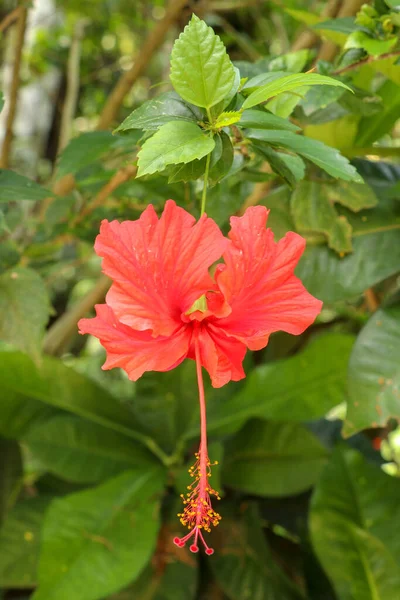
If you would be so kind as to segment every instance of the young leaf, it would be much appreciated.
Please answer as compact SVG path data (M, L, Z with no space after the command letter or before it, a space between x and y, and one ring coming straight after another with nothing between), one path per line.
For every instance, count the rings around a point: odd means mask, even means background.
M155 98L144 102L141 106L132 112L114 132L125 131L133 129L152 130L156 130L163 125L171 121L179 120L194 122L202 118L200 111L197 115L192 108L187 104L174 92L166 92Z
M243 112L239 124L238 122L238 127L262 129L272 129L285 130L295 132L300 131L300 128L289 121L264 110L252 109L248 109Z
M162 171L170 164L175 164L188 163L196 159L200 159L204 156L208 155L214 149L215 143L213 139L202 131L198 126L193 123L182 121L175 121L164 125L150 138L146 141L138 154L138 173L137 177Z
M175 89L184 99L192 104L208 109L224 99L231 92L235 79L235 70L226 52L225 46L220 39L206 23L194 15L174 45L171 56L171 71L170 78Z
M215 128L221 128L229 126L238 122L241 118L241 112L237 111L227 111L229 112L224 112L219 115L214 125Z
M245 101L242 107L242 109L250 108L284 92L295 91L301 86L324 85L338 86L352 91L347 85L340 81L329 77L313 73L300 73L286 76L266 84L253 92Z
M43 200L44 198L54 196L54 194L40 185L28 178L18 174L13 171L9 170L0 169L0 202L6 202L24 200L30 200L34 201Z
M339 151L318 141L313 140L304 136L296 135L288 131L276 131L250 130L246 135L251 139L263 141L273 146L280 146L299 154L309 160L334 177L343 179L348 181L363 182L361 177L345 157L341 155Z

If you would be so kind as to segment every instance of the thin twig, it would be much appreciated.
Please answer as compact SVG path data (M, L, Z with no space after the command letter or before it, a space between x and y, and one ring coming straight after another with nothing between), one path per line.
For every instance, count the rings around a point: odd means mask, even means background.
M394 51L392 52L388 52L378 56L369 56L349 65L336 70L331 74L336 75L340 75L351 70L353 70L364 65L388 58L400 56L400 51Z
M9 164L9 158L13 136L13 124L15 119L20 79L20 72L21 60L24 42L27 16L27 8L20 6L19 11L18 20L16 24L16 37L12 78L8 104L8 110L5 127L5 135L2 148L0 160L0 167L6 169Z
M20 12L22 7L17 7L4 17L2 21L0 23L0 33L2 33L18 19Z

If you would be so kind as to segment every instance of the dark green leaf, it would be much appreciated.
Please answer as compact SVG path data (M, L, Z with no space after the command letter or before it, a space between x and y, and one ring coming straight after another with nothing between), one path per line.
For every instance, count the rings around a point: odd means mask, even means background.
M0 169L0 203L13 201L26 200L38 201L54 195L54 194L40 185L28 178L18 174L13 171L9 170Z
M244 109L250 108L282 93L292 91L294 90L298 92L298 88L303 86L322 85L338 86L346 89L350 89L347 85L340 81L332 78L314 73L301 73L297 74L292 74L268 83L255 90L245 101L242 107Z
M239 127L262 129L271 129L286 130L294 132L298 131L301 129L292 123L288 119L284 119L264 110L248 109L243 112L239 123L238 124Z
M235 80L235 70L226 52L225 46L220 39L206 23L193 14L192 18L174 45L171 56L171 72L170 77L175 90L181 95L183 99L197 106L203 107L208 109L224 99L230 92Z
M259 140L273 146L283 147L301 155L312 162L331 175L336 178L363 183L362 179L355 169L346 158L341 155L339 151L318 141L286 131L278 131L248 130L247 135L250 139Z
M221 150L221 154L219 158L211 167L209 174L209 181L213 186L217 183L227 175L231 169L234 157L234 152L232 144L229 136L223 131L218 134L221 141L222 146Z
M155 98L148 100L130 114L115 131L115 132L133 129L156 130L163 125L171 121L180 120L195 122L201 118L201 115L195 113L194 109L187 104L174 92L166 92Z
M196 159L200 159L210 153L214 149L215 143L213 138L203 132L196 124L184 121L174 121L164 125L150 138L143 144L142 148L138 154L138 177L148 174L163 171L165 167L171 164L175 164L188 163Z
M400 583L400 539L397 533L400 522L400 482L383 473L379 467L369 465L357 451L338 448L324 471L313 495L310 519L310 524L313 544L319 559L330 578L340 600L384 600L397 597Z
M41 277L32 269L17 267L12 270L7 271L0 276L0 338L38 359L45 328L50 313L50 303L45 285Z
M0 243L0 274L12 267L18 263L20 259L20 254L17 247L15 243L10 240L6 240Z
M297 182L303 178L305 173L305 165L301 158L296 155L290 155L275 151L270 147L264 144L252 144L255 151L268 161L273 171L279 175L288 183L291 188L295 187Z
M256 505L253 503L244 505L244 511L236 515L233 508L229 513L223 513L223 518L219 527L213 533L213 545L216 551L210 563L214 576L230 600L301 600L303 596L299 589L292 583L284 572L275 561L272 553L267 544L262 528L262 524Z
M347 414L344 429L345 435L351 435L357 431L371 427L384 426L390 417L400 418L400 305L380 309L372 316L357 338L349 363L349 398Z
M19 488L22 482L23 473L22 460L19 444L12 440L0 438L0 526L12 503L17 497Z
M96 161L109 150L111 145L116 141L111 132L105 131L94 131L85 133L71 140L61 154L58 162L57 177L60 178L68 174L74 174Z
M250 373L241 391L234 395L229 395L225 402L209 406L208 429L210 433L223 434L234 432L247 420L253 417L277 420L281 420L283 415L289 421L304 421L317 419L326 415L329 410L346 400L347 366L354 337L347 335L330 333L315 338L307 346L305 350L292 357L256 367ZM191 434L196 435L194 429ZM285 409L290 406L290 411Z
M34 456L46 470L68 481L89 483L99 481L136 467L149 468L157 463L157 459L140 444L108 428L72 415L56 415L31 426L22 439Z
M7 588L30 588L37 584L37 570L40 546L40 540L41 528L45 512L49 505L51 497L38 497L19 502L10 512L3 526L0 530L0 586Z
M203 157L202 159L193 161L186 164L182 164L170 167L169 174L168 183L173 183L181 181L186 181L184 182L195 180L201 177L205 173L207 157ZM220 134L216 134L213 138L215 146L211 154L210 165L212 167L220 160L223 148Z
M224 484L240 491L261 496L285 496L299 493L308 489L316 482L327 459L328 453L315 436L301 425L296 423L290 423L259 421L250 421L242 430L227 443L225 450L225 456L222 473L222 479Z
M378 140L386 134L391 131L398 119L400 108L400 101L399 86L388 79L376 92L381 96L383 103L383 110L377 115L375 114L369 117L365 117L360 121L356 140L358 147L362 147L367 146Z
M159 526L157 497L162 489L164 477L162 469L148 469L144 471L129 471L103 484L99 487L54 500L48 511L42 531L42 547L39 564L39 587L33 596L34 600L96 600L105 597L126 585L137 577L149 559L154 547Z

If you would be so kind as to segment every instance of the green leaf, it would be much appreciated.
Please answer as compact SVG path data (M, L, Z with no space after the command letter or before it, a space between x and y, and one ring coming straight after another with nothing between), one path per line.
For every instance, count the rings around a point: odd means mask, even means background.
M11 510L3 526L0 530L0 586L6 588L31 588L37 584L37 570L40 547L41 528L44 515L50 503L51 497L37 497L21 501Z
M174 92L166 92L155 98L144 102L141 106L132 112L114 132L125 131L133 129L152 130L156 130L163 125L171 121L182 120L196 123L202 116L195 113L194 108L188 105Z
M222 130L218 135L221 141L222 146L221 150L221 154L218 160L211 167L209 173L209 184L215 185L227 175L231 169L234 158L234 150L229 136Z
M289 75L266 84L262 86L251 94L250 94L243 104L242 109L247 109L266 101L282 93L297 90L301 86L324 85L338 86L346 89L351 90L347 85L340 81L329 77L313 73L300 73Z
M286 496L295 494L305 491L316 482L327 459L328 453L315 436L298 423L291 423L259 421L250 421L243 429L226 444L222 475L223 484L246 493L262 496Z
M360 430L372 427L384 426L390 417L400 418L400 305L380 308L370 319L358 336L352 352L349 364L349 398L347 414L344 427L344 433L349 436Z
M397 42L397 36L384 40L375 39L362 30L358 30L351 33L346 43L345 48L362 48L372 56L379 56L389 52Z
M400 101L399 86L391 81L387 80L377 91L383 102L383 108L378 115L375 114L371 116L362 118L359 123L358 131L356 139L357 147L361 148L371 144L391 131L397 122L400 111Z
M230 600L301 600L304 596L275 561L272 552L267 544L266 537L262 529L262 522L255 503L245 503L240 511L232 508L229 513L223 512L223 517L218 529L213 532L213 546L216 551L210 564L214 576L220 586Z
M33 423L48 418L54 414L54 409L59 409L75 414L142 442L149 447L152 441L136 430L137 423L130 409L93 381L63 364L60 360L49 357L43 357L40 367L36 367L29 357L19 353L3 352L1 358L2 370L0 376L0 384L4 394L4 400L0 405L2 434L11 437L20 437L25 435Z
M292 16L296 20L300 22L310 26L319 23L321 19L320 17L307 10L301 10L285 8L285 12Z
M32 269L17 267L12 270L7 271L0 276L0 338L31 355L37 360L39 356L41 344L50 310L50 303L45 285L41 277Z
M157 460L153 455L140 444L110 429L98 424L87 421L73 415L55 415L49 418L33 425L23 437L23 441L34 456L46 470L68 481L87 483L97 482L115 475L123 471L137 467L141 468L154 466Z
M246 133L248 138L268 143L273 146L283 147L300 155L314 163L333 177L355 182L362 183L362 179L355 169L346 158L341 155L338 150L315 140L286 131L274 131L250 130Z
M95 488L54 500L47 513L42 532L42 547L39 564L39 587L33 596L33 600L96 600L105 597L126 585L137 577L149 559L154 548L159 525L157 497L162 489L164 477L161 469L127 472Z
M325 246L308 246L296 270L296 274L302 281L309 292L327 303L356 298L368 288L374 285L399 271L400 259L400 231L396 225L392 226L388 223L386 232L384 227L374 233L362 232L357 237L353 237L353 252L342 258Z
M310 526L313 545L320 561L331 581L340 600L384 600L397 597L400 583L400 544L397 532L400 525L400 506L398 500L400 492L400 481L387 475L378 467L368 464L360 454L354 450L338 448L323 473L312 498L310 518Z
M296 155L290 155L279 152L276 151L266 145L262 145L252 144L255 151L268 161L273 171L282 177L288 184L291 188L295 187L297 182L303 178L305 173L305 165L301 158Z
M196 124L183 121L175 121L164 125L149 139L143 144L142 148L138 154L138 177L148 174L163 171L167 165L173 164L188 163L196 159L200 159L210 153L214 149L215 143L212 137L208 136Z
M213 434L222 435L234 432L249 419L256 417L280 421L283 414L286 420L297 422L319 419L324 416L334 407L346 400L347 380L347 369L350 353L354 340L353 336L336 333L331 333L315 337L303 351L291 357L256 367L250 372L242 389L234 395L229 395L225 402L209 404L208 431ZM196 430L191 430L189 434L196 435ZM285 409L290 406L290 411Z
M239 123L238 124L239 127L262 129L271 129L286 130L294 132L298 131L301 129L288 120L277 116L264 110L252 109L248 109L243 112Z
M96 161L109 150L112 144L116 141L111 132L105 131L95 131L84 133L77 137L71 140L61 154L58 162L57 173L57 179L69 174L74 174Z
M25 200L39 201L49 197L54 196L54 194L40 185L28 178L18 174L10 170L0 169L0 203L5 202Z
M7 239L0 243L0 275L18 263L20 259L20 253L16 244L11 240Z
M197 106L203 107L208 109L224 99L230 92L235 80L235 70L226 52L225 46L220 39L206 23L193 14L190 22L175 42L171 56L171 81L175 89L183 99Z
M19 488L22 482L23 472L22 459L19 444L12 440L4 439L0 437L0 526L6 516L11 504L18 494Z
M215 129L221 128L229 126L238 122L241 118L242 113L239 111L227 111L221 113L218 117L214 124Z
M175 166L171 166L168 171L169 172L168 183L175 183L181 181L192 181L201 177L205 173L207 157L203 157L202 159L193 161L186 164L180 164ZM213 138L215 145L211 154L210 163L212 168L221 158L223 148L222 141L221 134L216 134Z

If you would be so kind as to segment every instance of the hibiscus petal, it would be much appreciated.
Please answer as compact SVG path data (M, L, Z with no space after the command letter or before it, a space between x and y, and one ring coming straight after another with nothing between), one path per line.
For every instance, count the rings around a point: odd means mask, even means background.
M204 215L198 222L187 212L169 199L159 221L152 205L148 206L137 221L113 222L103 221L95 246L96 253L103 257L103 270L114 282L107 295L106 302L111 307L120 322L139 330L151 329L154 337L172 335L181 322L181 314L187 311L200 296L213 287L213 283L207 269L222 255L228 242L223 236L215 222Z
M242 366L242 362L247 350L245 345L241 342L231 337L227 337L221 329L209 323L204 327L200 327L194 335L198 335L199 344L200 348L201 362L208 372L210 376L213 387L217 388L221 387L230 381L239 381L245 377L245 373Z
M78 324L80 333L85 334L89 333L97 337L107 352L107 359L102 368L106 370L116 367L120 367L124 369L131 380L135 381L141 377L145 371L168 371L182 362L187 355L191 339L191 330L184 325L171 337L152 337L151 331L136 331L118 321L113 311L109 306L103 304L95 306L97 316L92 319L81 319Z
M232 309L232 313L226 318L218 319L216 323L228 334L244 342L251 350L259 349L265 346L271 333L277 331L285 331L292 334L300 334L312 323L321 310L322 303L307 292L299 279L293 275L294 270L305 248L305 240L296 233L290 232L277 243L274 242L272 230L265 229L268 213L265 207L258 206L248 208L244 216L231 218L230 244L224 254L225 265L218 265L216 272L216 282Z

